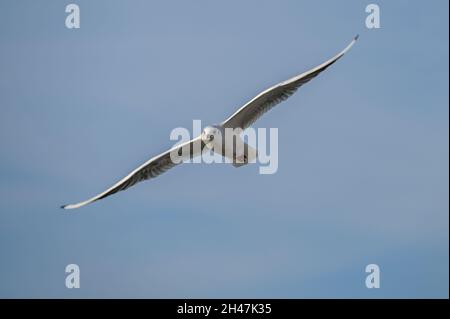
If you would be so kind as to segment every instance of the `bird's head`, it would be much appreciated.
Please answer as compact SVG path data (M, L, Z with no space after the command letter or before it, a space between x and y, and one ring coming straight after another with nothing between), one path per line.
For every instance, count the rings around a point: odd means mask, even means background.
M218 127L214 126L208 126L203 129L201 137L202 141L207 145L212 145L212 144L214 140L218 140L221 134L221 133Z

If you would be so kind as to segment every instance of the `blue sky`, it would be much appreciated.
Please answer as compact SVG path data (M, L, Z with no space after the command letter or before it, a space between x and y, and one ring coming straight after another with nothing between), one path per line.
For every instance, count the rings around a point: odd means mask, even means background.
M381 9L381 30L365 29L366 1L241 1L75 1L81 8L81 29L65 29L65 1L0 1L0 149L0 297L86 297L213 298L219 297L330 298L431 297L448 298L449 240L448 1L377 1ZM220 122L261 90L319 64L344 48L357 32L361 38L348 55L257 122L255 127L279 128L279 169L275 175L259 175L256 164L236 169L227 165L182 165L153 180L69 214L59 209L60 204L79 201L99 192L145 160L172 145L168 135L174 127L192 127L192 119L201 119L204 124ZM376 262L381 268L381 289L365 288L365 265ZM65 265L76 262L81 269L81 289L65 288Z

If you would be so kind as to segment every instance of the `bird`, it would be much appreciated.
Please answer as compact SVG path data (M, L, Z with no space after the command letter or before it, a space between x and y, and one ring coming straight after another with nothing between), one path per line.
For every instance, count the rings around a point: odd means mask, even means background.
M60 207L67 210L79 208L105 198L118 192L125 190L142 181L155 178L175 166L181 163L181 161L173 161L174 154L183 158L182 154L187 150L188 158L192 158L200 154L205 148L212 149L223 156L231 154L232 163L236 168L246 164L252 160L257 154L251 147L244 143L240 150L234 150L230 153L226 153L228 150L226 145L222 144L225 129L238 129L245 130L265 113L294 94L297 90L301 86L317 76L337 61L348 52L358 39L359 35L356 35L348 45L338 54L316 67L277 84L263 91L241 107L225 120L219 124L215 124L207 126L203 129L200 135L184 143L177 145L162 153L153 157L135 169L108 189L99 194L84 201L74 204L63 205ZM218 149L218 145L223 146Z

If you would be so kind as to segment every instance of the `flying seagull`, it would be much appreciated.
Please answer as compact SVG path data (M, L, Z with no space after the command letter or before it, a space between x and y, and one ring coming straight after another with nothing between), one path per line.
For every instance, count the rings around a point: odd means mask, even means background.
M67 209L73 209L81 207L126 189L144 180L154 178L180 163L172 160L174 153L181 155L184 150L188 149L189 159L201 154L205 146L225 156L227 146L221 144L217 144L219 139L222 139L224 130L228 128L245 130L266 112L295 93L299 87L308 82L337 61L351 48L358 38L357 35L346 48L338 54L317 67L279 83L262 92L240 108L222 123L208 126L203 130L201 135L185 143L176 146L152 158L134 170L122 179L105 191L85 201L74 204L64 205L60 208ZM250 154L251 147L244 143L244 149L240 150L234 150L231 152L232 156L233 165L238 167L251 161L252 157L255 157L255 151ZM216 150L216 145L221 145L220 150Z

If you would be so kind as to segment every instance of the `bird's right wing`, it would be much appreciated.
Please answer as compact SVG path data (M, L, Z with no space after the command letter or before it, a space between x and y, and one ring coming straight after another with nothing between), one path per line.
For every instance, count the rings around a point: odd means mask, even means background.
M200 136L187 142L174 147L167 151L150 159L105 191L85 201L75 204L64 205L60 208L67 209L72 209L81 207L126 189L144 180L155 178L169 169L180 163L181 162L176 163L172 161L172 158L180 159L187 159L182 157L189 149L189 157L192 158L200 154L204 147L204 145Z

